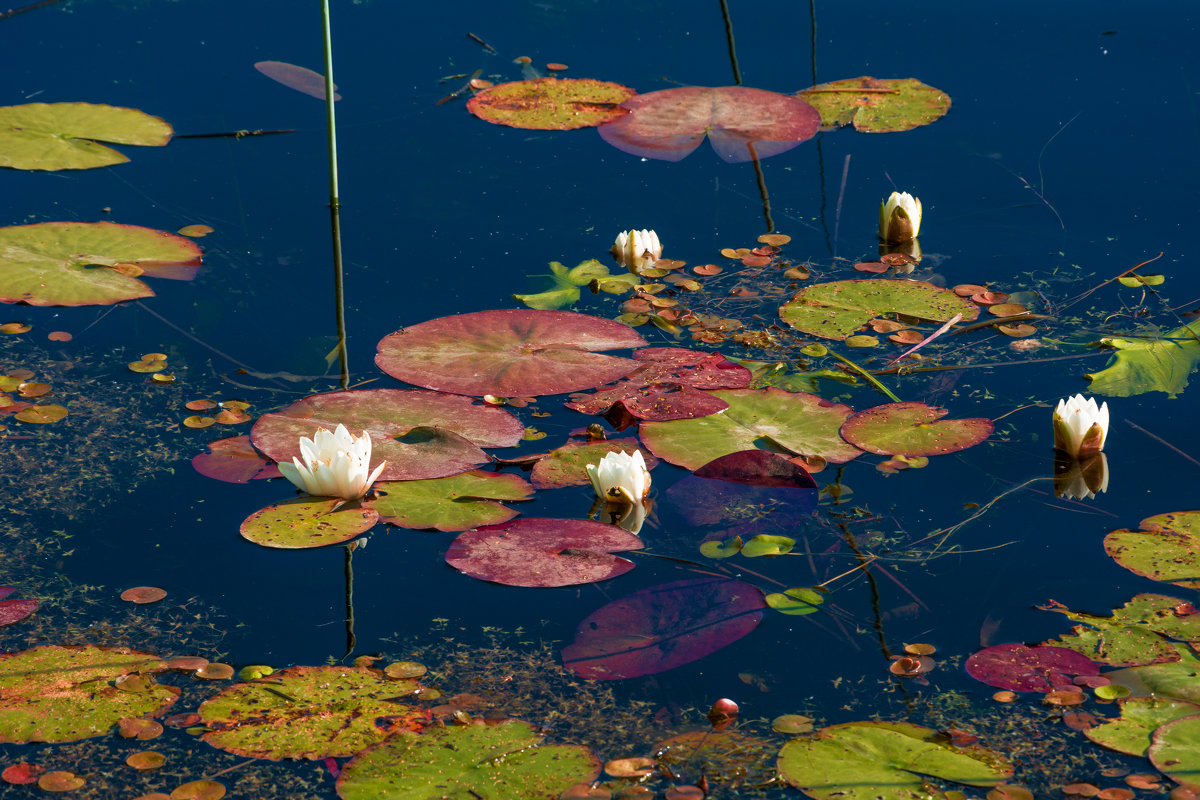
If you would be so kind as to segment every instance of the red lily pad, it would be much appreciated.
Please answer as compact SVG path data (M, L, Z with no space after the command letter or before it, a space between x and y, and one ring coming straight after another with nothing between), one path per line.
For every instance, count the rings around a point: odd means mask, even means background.
M575 640L562 651L564 666L582 678L603 680L629 678L662 672L697 660L730 644L751 632L762 619L766 605L762 592L751 584L729 579L701 578L668 583L646 588L605 605L585 618L577 628Z
M1012 691L1050 692L1057 688L1071 686L1074 675L1092 676L1100 674L1099 666L1078 652L1065 648L1043 645L1029 647L1022 644L1011 643L992 646L979 651L968 658L964 669L974 678L991 686Z
M0 627L11 625L29 616L39 607L40 603L37 599L20 599L6 600L2 599L15 592L15 587L0 587Z
M814 136L821 125L820 114L811 105L797 97L739 86L717 88L687 87L663 90L635 96L621 104L630 114L599 128L599 132L606 142L627 153L660 160L679 161L695 150L707 134L714 150L726 162L744 162L779 154Z
M634 90L619 84L591 79L559 79L547 77L499 84L476 93L467 103L467 111L489 122L518 128L542 130L565 130L597 126L629 114L620 104L634 95Z
M643 544L638 537L616 526L584 520L525 518L506 524L473 529L459 535L447 551L445 559L451 566L473 577L507 585L534 587L549 587L590 583L618 576L633 568L633 562L610 554L642 548Z
M252 445L249 434L212 441L208 445L209 452L196 455L191 462L194 469L199 473L209 478L232 483L245 483L253 479L263 479L279 477L280 473L276 464L259 453Z
M984 441L993 432L993 422L985 418L941 420L949 411L919 402L901 402L881 405L854 413L841 425L840 434L846 441L865 451L884 455L925 456L940 455L965 449Z
M586 470L586 464L598 464L607 453L623 451L632 454L636 449L642 451L647 470L652 470L659 461L646 450L633 437L592 442L570 442L550 452L536 462L531 473L531 482L539 489L559 488L576 485L586 485L591 482Z
M764 450L745 450L725 455L709 463L671 487L664 496L676 506L685 521L708 539L741 536L745 541L759 535L786 535L815 510L818 499L816 483L807 471L784 456Z
M299 437L312 437L319 426L332 430L341 422L355 437L366 430L372 438L372 467L385 459L388 463L378 480L411 480L437 478L465 472L489 460L481 447L510 447L520 442L525 428L516 417L501 408L480 404L466 397L418 390L378 389L341 391L309 396L276 413L262 415L250 431L253 445L275 461L289 461L299 453Z
M643 347L647 342L629 326L608 319L571 312L526 309L485 311L449 316L424 322L392 333L379 342L376 363L386 374L415 385L465 395L532 396L584 390L624 377L636 368L636 361L602 354L594 351Z

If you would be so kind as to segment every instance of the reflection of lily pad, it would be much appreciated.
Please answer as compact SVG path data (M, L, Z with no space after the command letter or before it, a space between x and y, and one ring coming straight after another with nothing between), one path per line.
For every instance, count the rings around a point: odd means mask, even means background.
M444 798L486 798L490 800L557 800L570 786L592 782L600 773L601 763L588 748L577 745L540 746L541 738L527 722L507 719L499 723L438 728L419 735L403 732L347 762L337 782L338 795L345 800L440 800Z
M887 404L856 412L841 426L840 433L846 441L863 450L882 455L925 456L940 455L958 451L978 444L989 436L993 429L993 423L985 418L942 420L949 411L917 402L902 402Z
M812 394L770 388L759 390L722 390L711 393L730 404L724 412L696 419L644 423L641 427L643 442L661 459L694 470L722 456L742 450L763 449L794 455L819 456L833 463L844 463L860 455L861 451L844 441L837 432L852 410L849 406L830 402Z
M0 167L33 170L83 169L107 166L128 161L126 156L97 142L161 147L171 141L172 127L163 120L135 109L75 102L59 103L34 103L0 108Z
M126 300L153 296L154 292L136 276L144 274L160 277L189 280L200 263L201 249L191 240L167 232L129 225L110 223L51 222L0 228L0 302L69 306L111 304Z
M1110 532L1104 539L1105 550L1118 564L1135 573L1159 581L1166 581L1185 588L1200 588L1200 511L1185 511L1152 516L1140 522L1141 530L1118 530Z
M1074 675L1096 675L1100 672L1097 665L1081 654L1069 649L1044 645L1032 647L1014 643L986 647L970 656L965 665L966 672L977 680L994 687L1014 691L1049 692L1061 686L1070 685Z
M264 546L285 549L311 548L344 542L370 529L379 517L374 509L352 505L346 508L338 508L346 503L339 498L319 498L306 496L266 507L248 517L239 528L243 538Z
M467 102L467 110L476 116L489 122L518 128L542 130L563 130L593 127L624 116L629 113L619 105L634 95L634 90L619 84L591 79L559 79L549 77L499 84L478 92Z
M673 485L666 493L666 497L678 510L685 522L708 538L719 537L724 539L736 534L747 541L747 549L758 534L776 535L790 532L815 510L817 502L816 483L805 470L782 455L762 450L746 450L725 455L705 465L694 473ZM710 545L709 557L723 557L726 549Z
M1180 608L1187 605L1177 598L1154 594L1138 594L1110 616L1100 616L1074 611L1053 602L1041 608L1061 612L1072 620L1085 623L1088 627L1076 626L1072 632L1048 644L1071 648L1098 662L1115 666L1128 666L1178 660L1179 656L1174 647L1165 637L1183 641L1200 641L1200 613L1181 613Z
M646 341L629 326L610 320L572 312L527 310L499 310L460 314L424 322L393 333L379 342L376 363L383 371L396 378L422 387L469 395L491 394L503 397L551 394L588 389L624 376L638 366L634 361L591 351L644 347Z
M365 501L364 505L377 511L383 522L401 527L419 529L432 528L444 531L458 531L477 526L499 524L512 518L517 512L495 501L506 500L510 501L526 499L532 495L533 487L517 475L473 471L467 473L438 479L377 482L374 487L378 497Z
M951 291L921 281L882 279L840 281L818 284L801 289L791 300L780 308L780 316L785 322L803 332L829 339L843 340L871 320L885 313L896 313L921 319L944 322L961 313L964 321L977 318L979 308Z
M234 483L245 483L253 479L263 479L281 476L275 464L261 455L251 444L249 435L241 435L213 441L208 443L209 452L196 455L191 462L193 469L204 476L222 481Z
M797 97L740 86L717 87L684 87L657 91L632 97L621 105L631 113L599 128L600 135L611 145L629 154L662 160L679 161L695 150L707 135L714 150L726 162L744 162L779 154L814 136L820 125L820 116L811 105Z
M818 110L824 127L835 127L853 123L857 130L863 132L891 132L908 130L931 123L948 112L951 102L948 95L915 79L877 79L869 77L860 77L822 84L797 93Z
M1166 697L1148 696L1123 697L1117 701L1121 710L1121 717L1082 731L1091 741L1119 752L1137 756L1144 756L1150 745L1153 732L1160 726L1172 720L1200 713L1200 704Z

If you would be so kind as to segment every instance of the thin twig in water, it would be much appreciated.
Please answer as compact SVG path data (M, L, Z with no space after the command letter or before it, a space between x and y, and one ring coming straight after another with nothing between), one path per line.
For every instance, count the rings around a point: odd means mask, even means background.
M1200 461L1186 453L1169 442L1145 429L1129 420L1125 420L1129 425L1172 450L1195 465L1200 466Z
M6 19L23 13L54 4L62 0L40 0L25 6L0 12L0 19Z

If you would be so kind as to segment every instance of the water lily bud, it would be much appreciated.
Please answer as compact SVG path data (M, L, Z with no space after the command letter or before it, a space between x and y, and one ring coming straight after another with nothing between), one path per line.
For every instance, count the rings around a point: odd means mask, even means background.
M586 469L597 496L607 501L621 501L632 504L641 502L649 492L651 479L640 450L635 450L632 455L624 451L607 453L598 465L588 464Z
M311 439L302 436L299 442L301 457L293 457L293 463L280 463L278 467L282 475L299 488L311 495L327 497L338 497L348 500L360 499L365 494L384 469L386 462L381 462L372 472L369 467L372 447L370 436L366 431L359 437L352 436L344 425L339 423L335 431L320 428Z
M655 262L662 256L663 249L656 233L652 230L632 230L618 234L612 252L617 261L631 271L652 267Z
M907 192L894 192L880 205L879 220L879 235L886 242L898 243L914 239L918 236L921 224L922 210L920 201Z
M733 724L737 720L739 713L739 706L732 699L722 698L715 702L710 709L707 716L714 730L721 730Z
M1070 398L1060 400L1053 414L1053 424L1056 449L1072 457L1081 458L1098 453L1103 449L1109 425L1109 411L1106 402L1098 407L1094 398L1085 398L1081 393Z

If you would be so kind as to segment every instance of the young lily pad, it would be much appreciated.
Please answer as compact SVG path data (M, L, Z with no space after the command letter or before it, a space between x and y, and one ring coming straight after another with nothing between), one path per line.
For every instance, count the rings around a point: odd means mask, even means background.
M590 442L569 442L547 454L534 465L531 474L532 484L539 489L559 488L576 485L588 485L591 481L586 470L587 464L598 464L607 453L624 451L632 455L634 450L641 450L648 470L653 470L659 460L642 448L634 437Z
M271 505L256 512L246 519L239 528L243 538L264 546L285 549L314 548L347 541L370 529L378 520L379 514L372 508L353 505L341 508L346 502L338 498L304 497Z
M728 162L744 162L764 158L784 152L815 135L820 126L820 115L811 105L797 97L740 86L717 87L684 87L657 91L632 97L622 104L629 114L599 128L599 133L606 142L627 153L653 159L679 161L696 149L707 135L718 156Z
M356 436L368 431L372 440L372 467L385 459L388 463L379 480L414 480L443 477L467 471L489 460L480 447L511 447L520 442L525 428L515 416L500 408L484 405L460 396L417 390L378 389L331 392L307 397L276 413L262 415L250 431L254 446L276 461L289 461L299 453L299 437L312 437L318 428L334 429L341 422Z
M153 291L135 275L146 274L167 278L190 280L201 261L201 250L192 240L163 231L115 223L51 222L0 228L0 302L15 303L20 302L41 306L73 306L110 304L154 295Z
M246 483L251 480L279 477L280 473L275 463L261 455L252 445L248 434L213 441L207 444L210 452L196 455L191 462L194 469L204 476L218 480L233 483Z
M881 405L854 413L841 427L840 434L846 441L863 450L882 455L925 456L941 455L962 450L980 443L993 432L993 422L985 418L941 420L949 411L919 402L901 402Z
M643 441L657 456L669 462L691 469L696 469L724 455L745 450L761 449L793 455L820 456L833 463L845 463L860 455L861 451L844 441L837 432L852 410L849 406L830 402L812 394L769 388L713 391L714 395L729 404L729 409L713 415L695 419L642 423L640 430Z
M813 737L794 738L780 749L778 764L780 775L792 786L819 800L903 800L941 796L929 791L928 778L979 787L994 786L1013 774L1013 767L998 753L979 747L959 748L945 741L937 731L912 724L879 722L853 722L823 728Z
M474 529L460 534L446 551L445 560L449 565L473 577L507 585L533 587L549 587L590 583L618 576L633 568L633 562L611 554L643 548L640 538L616 526L584 520L524 518L511 523Z
M337 793L342 800L439 800L450 797L495 800L557 800L570 786L589 783L600 775L601 762L588 748L578 745L541 745L542 737L527 722L507 720L497 723L437 728L419 735L402 732L347 762L337 781Z
M562 650L563 666L583 678L601 680L630 678L662 672L697 660L730 644L751 632L761 621L766 605L762 592L752 585L740 581L716 578L699 578L651 586L611 602L589 615L578 625L574 641Z
M565 130L596 126L629 114L620 104L635 95L635 91L619 84L591 79L559 79L547 77L499 84L478 92L467 102L467 110L476 116L489 122L517 128L541 130Z
M921 319L944 322L961 313L963 320L974 320L978 314L978 307L953 292L922 281L883 279L863 279L831 282L805 287L780 309L780 317L792 327L815 336L842 341L871 320L885 313L896 313Z
M643 347L647 342L629 326L610 320L572 312L528 310L495 310L454 315L421 323L390 334L379 343L375 362L383 371L396 378L419 386L466 395L493 395L504 397L554 394L587 389L622 378L636 368L637 362L592 351Z
M753 551L757 546L754 541L759 535L778 536L792 531L816 509L818 498L816 484L808 472L782 455L763 450L746 450L729 454L714 460L672 486L664 495L678 510L684 520L707 538L719 537L725 539L735 535L746 541L745 547Z
M1156 729L1146 755L1157 770L1178 783L1194 786L1200 773L1200 714L1169 721Z
M1073 675L1099 675L1099 667L1088 658L1070 649L1043 645L1032 647L1014 643L987 647L970 656L965 665L966 672L977 680L1000 689L1024 692L1030 691L1049 692L1061 686L1070 685Z
M550 262L551 273L550 277L554 284L552 288L536 294L517 294L512 297L533 309L548 310L572 306L580 300L580 287L590 285L594 280L599 290L614 294L619 294L630 290L641 283L639 276L627 272L615 275L611 274L607 266L594 259L590 259L581 263L575 267L569 269L559 262Z
M401 728L421 729L429 718L428 712L396 701L420 691L420 684L411 680L391 680L374 671L350 667L329 666L323 667L293 667L272 674L268 679L235 684L201 704L198 710L207 731L202 738L215 747L246 757L276 760L285 758L308 759L351 756Z
M1153 732L1160 726L1175 719L1200 714L1200 704L1166 697L1150 696L1123 697L1117 701L1121 710L1120 718L1083 730L1084 735L1092 741L1110 749L1136 756L1144 756L1151 744Z
M405 528L422 529L431 528L444 531L459 531L478 526L501 524L518 513L496 501L512 501L528 499L533 493L533 487L517 475L473 471L454 476L425 480L376 482L375 487L376 496L363 502L364 506L378 512L383 522Z
M790 615L805 615L817 611L819 606L823 603L824 597L821 589L814 587L797 587L787 589L781 593L773 593L766 595L766 602L772 608L782 613Z
M126 162L128 158L119 152L103 145L97 141L144 146L163 146L169 142L173 132L171 126L163 120L135 109L76 102L34 103L0 108L0 167L30 170L88 169Z
M947 113L952 101L944 92L912 78L896 79L877 79L865 76L822 84L797 93L819 111L823 127L836 127L853 123L856 130L863 132L888 132L903 131L929 124Z
M1097 662L1115 666L1130 666L1178 660L1179 656L1174 647L1165 637L1183 641L1200 641L1200 613L1179 613L1179 607L1185 603L1177 598L1154 594L1138 594L1110 616L1099 616L1074 611L1054 602L1041 608L1062 613L1072 620L1085 623L1088 627L1076 626L1072 633L1047 644L1071 648Z
M1100 339L1100 343L1116 349L1114 357L1104 369L1085 375L1091 382L1089 388L1092 393L1110 396L1127 397L1154 391L1162 392L1173 399L1186 388L1190 376L1200 362L1200 343L1195 339L1200 332L1200 323L1192 323L1161 335L1150 335L1143 337L1108 337Z
M1200 511L1185 511L1152 516L1140 522L1141 530L1118 530L1110 532L1104 539L1105 550L1118 564L1135 573L1155 580L1169 582L1185 588L1200 588Z
M178 698L180 689L155 683L149 674L166 669L166 663L154 656L121 648L89 647L42 646L19 652L0 654L0 742L14 743L41 742L67 742L106 734L121 718L146 716L161 712ZM141 680L126 681L122 687L115 683L135 675Z

